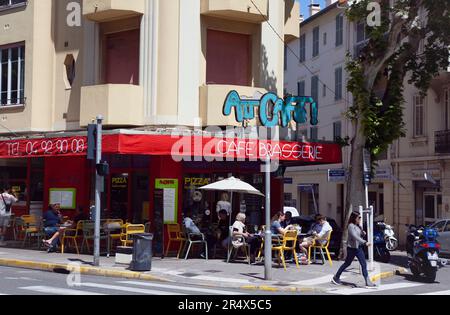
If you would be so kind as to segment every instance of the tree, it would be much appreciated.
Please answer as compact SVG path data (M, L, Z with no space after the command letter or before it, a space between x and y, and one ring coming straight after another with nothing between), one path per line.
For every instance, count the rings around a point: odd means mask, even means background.
M353 103L346 116L351 121L353 132L350 143L351 147L349 173L345 209L345 224L346 226L352 210L357 210L358 205L364 205L363 162L363 150L368 149L374 162L381 153L387 150L394 140L405 136L405 125L403 119L403 108L404 104L403 89L404 83L414 84L425 96L433 78L443 69L449 66L450 27L450 0L394 0L392 8L389 0L361 0L351 4L345 12L351 22L365 21L378 12L367 11L368 6L374 2L379 3L381 20L378 26L365 26L369 40L358 56L349 57L346 65L349 75L348 90L353 94ZM347 236L344 232L342 253L344 253Z

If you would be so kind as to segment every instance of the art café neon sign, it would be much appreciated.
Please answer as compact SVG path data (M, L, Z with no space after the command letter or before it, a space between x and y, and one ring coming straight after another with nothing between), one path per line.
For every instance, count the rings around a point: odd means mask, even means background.
M262 125L266 127L274 127L280 124L281 119L281 127L287 127L292 118L298 123L302 124L307 122L307 115L306 104L310 104L310 125L318 125L318 106L312 97L298 96L289 96L284 100L280 98L274 93L268 93L262 96L261 100L249 99L242 99L237 91L233 91L228 94L224 104L223 113L226 116L231 115L232 109L235 108L236 120L241 123L245 120L251 120L255 118L255 107L259 108L259 118ZM269 116L270 104L273 104L272 115Z

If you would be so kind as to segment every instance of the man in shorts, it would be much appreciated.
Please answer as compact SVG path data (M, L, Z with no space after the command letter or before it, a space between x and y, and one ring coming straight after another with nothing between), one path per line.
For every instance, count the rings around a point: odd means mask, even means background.
M7 187L2 189L3 193L1 193L0 200L0 246L5 246L6 244L4 241L4 237L7 229L9 225L11 213L11 205L19 200L12 194L10 189Z

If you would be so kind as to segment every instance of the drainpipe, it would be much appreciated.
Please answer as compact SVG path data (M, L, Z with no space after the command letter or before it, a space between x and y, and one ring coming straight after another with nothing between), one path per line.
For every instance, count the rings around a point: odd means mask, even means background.
M151 23L151 46L150 44L151 52L151 69L150 73L151 77L151 93L149 97L151 97L150 115L154 118L157 114L157 91L158 55L158 46L159 18L159 0L151 0Z

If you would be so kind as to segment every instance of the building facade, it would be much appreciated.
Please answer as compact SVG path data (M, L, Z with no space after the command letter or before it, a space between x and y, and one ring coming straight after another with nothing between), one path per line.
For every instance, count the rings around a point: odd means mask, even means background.
M396 141L382 157L376 170L374 179L369 187L369 203L374 206L377 215L383 215L389 223L394 225L403 242L404 236L404 224L427 224L440 218L449 217L449 162L448 139L449 103L448 98L449 72L445 71L435 79L425 98L421 98L417 89L405 82L404 96L406 102L404 106L404 119L406 124L407 136ZM285 77L285 90L290 94L311 95L317 98L321 114L317 128L299 125L297 129L297 136L313 140L332 141L352 135L352 126L344 116L352 101L352 96L346 89L348 78L345 68L346 53L357 54L367 41L363 23L350 23L334 1L327 1L327 7L321 10L317 5L310 7L310 17L301 23L301 37L288 45L298 56L288 53ZM287 168L286 174L285 198L294 200L294 205L306 214L317 210L342 222L346 186L343 171L349 168L349 147L343 147L343 164Z
M20 201L12 207L16 215L32 213L40 216L49 203L62 202L64 214L71 217L79 206L86 211L94 202L95 165L86 158L87 145L86 128L98 115L104 116L103 159L110 165L110 174L104 178L102 198L102 217L118 217L130 222L152 222L156 243L163 244L164 224L180 222L184 211L191 209L196 214L211 213L222 196L217 193L202 193L197 188L210 182L233 175L246 181L263 191L265 185L259 158L263 159L262 148L271 155L284 156L284 163L313 162L313 155L320 156L320 162L340 161L339 147L302 144L295 142L265 144L236 137L223 141L226 127L242 125L231 116L223 113L224 102L229 92L233 90L243 97L255 98L269 92L281 95L284 85L284 44L279 35L288 43L299 37L299 3L293 0L278 1L260 0L132 0L8 0L0 2L0 77L1 97L0 183L12 187L20 196ZM234 194L235 211L246 210L252 224L262 223L263 200ZM283 210L283 183L275 174L271 178L273 211ZM215 126L222 138L208 134L213 140L206 143L204 127ZM207 148L209 157L222 158L209 162L203 160ZM260 124L256 118L246 122L252 127ZM258 146L254 156L251 151L251 146ZM243 161L236 163L236 157L243 157Z

